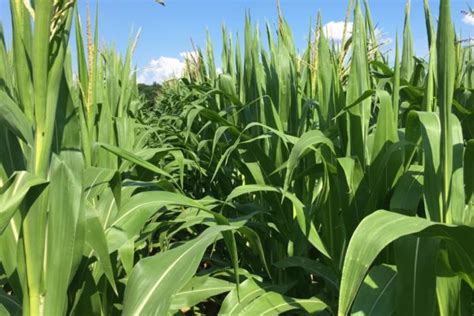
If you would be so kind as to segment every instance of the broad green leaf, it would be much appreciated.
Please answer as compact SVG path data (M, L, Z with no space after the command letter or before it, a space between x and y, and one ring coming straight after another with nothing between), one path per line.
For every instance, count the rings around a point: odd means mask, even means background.
M421 218L406 216L382 210L370 215L363 220L354 233L350 241L344 262L339 301L339 315L346 315L350 308L370 266L381 251L392 242L401 237L423 232L423 236L439 238L443 239L453 252L452 264L456 266L457 272L466 277L469 282L474 270L474 252L470 246L474 240L474 228L465 226L455 226L432 222Z
M93 198L102 193L103 190L107 187L109 183L115 175L116 170L112 169L90 167L90 168L85 169L84 174L84 185L85 195L86 199Z
M469 221L468 218L470 214L469 210L465 207L466 197L465 190L462 189L466 183L464 179L464 141L462 127L456 115L450 114L450 118L451 128L448 137L452 138L453 150L453 155L450 164L452 168L449 191L449 198L448 209L445 215L446 217L445 222L460 225L469 225Z
M246 185L235 188L227 197L226 203L242 195L258 192L274 192L282 195L283 198L286 198L292 202L293 206L293 215L296 219L302 232L308 239L308 240L316 249L329 258L331 258L314 225L309 218L306 217L303 203L294 195L276 187L264 185Z
M134 268L129 278L125 292L123 315L162 315L166 314L171 305L172 296L185 286L196 272L206 249L209 245L215 241L222 232L232 229L227 226L215 226L209 228L197 238L175 248L141 260Z
M371 154L372 162L382 153L387 150L387 144L397 143L398 139L397 128L397 123L394 119L394 111L391 100L390 95L386 92L377 90L377 95L380 104L377 123L375 132L374 141Z
M19 234L21 227L21 215L18 211L12 218L8 227L4 230L0 236L0 261L2 265L9 284L15 293L22 293L21 286L20 277L18 273L18 253L21 248L19 245Z
M424 199L428 218L434 221L441 221L445 218L442 213L442 198L441 191L442 181L440 171L440 124L439 117L436 113L418 112L412 112L408 114L407 123L407 139L414 143L418 143L421 136L424 158Z
M135 195L129 201L124 202L117 216L111 224L106 233L109 247L109 251L113 251L119 248L124 241L123 238L130 239L137 235L151 216L165 207L174 206L185 206L199 209L211 214L219 225L229 225L229 221L224 216L209 209L205 201L201 203L180 194L162 191L152 191L150 192L143 192ZM224 231L223 233L226 244L230 252L234 268L237 272L238 267L237 248L233 232ZM122 238L117 238L117 233Z
M239 293L237 293L236 289L232 290L225 298L221 306L219 313L219 315L239 315L242 310L247 306L254 300L265 293L269 291L276 291L280 290L284 291L287 287L283 286L270 285L266 284L262 284L253 279L248 279L239 285Z
M199 303L204 301L214 296L230 291L235 288L235 284L230 282L209 276L196 276L187 283L180 291L173 295L170 308L171 310L175 310L192 307Z
M151 191L149 192L142 192L135 195L123 203L116 218L112 222L110 226L111 228L113 226L122 230L131 238L139 233L151 216L165 207L169 209L177 206L181 206L197 208L203 210L208 210L205 205L177 193L162 191ZM113 242L108 246L112 249L116 249L121 244L116 244Z
M128 276L130 274L133 268L134 262L135 249L135 245L134 241L129 239L118 249L118 253L120 257L120 260Z
M98 260L104 272L114 291L117 292L115 281L115 277L113 269L111 260L109 254L111 252L108 247L107 241L104 229L100 221L97 213L93 206L86 202L84 207L86 214L86 223L85 242L90 248L93 252L86 255L90 256L93 254Z
M395 288L397 280L397 272L394 267L386 265L381 265L372 267L364 280L364 281L358 293L351 311L351 315L362 315L366 316L387 315L393 314L397 307L394 303L395 292Z
M47 238L47 253L44 269L47 289L44 301L45 306L44 313L50 315L64 313L67 309L67 289L75 274L81 259L84 244L85 216L83 210L83 162L81 153L69 152L63 152L60 157L53 157L52 163L51 180L49 188L49 204Z
M437 261L438 253L439 241L435 239L415 237L416 236L405 236L395 242L395 261L397 265L397 285L395 306L398 313L405 315L430 315L434 314L436 299L436 265L433 263Z
M300 310L310 314L321 312L328 308L327 304L317 298L298 299L285 296L276 292L267 292L254 300L237 315L279 315L282 313L293 310Z
M442 276L437 278L436 283L436 291L438 303L438 307L439 315L443 316L460 315L468 315L472 310L472 298L470 297L472 293L472 289L469 289L462 281L462 279L456 276L452 277L446 276Z
M285 178L284 190L286 191L288 188L299 159L309 150L315 150L314 146L321 145L325 145L334 152L333 144L322 132L317 130L313 130L308 132L301 137L295 145L292 150L289 157L287 165L287 170Z
M0 305L0 316L10 316L10 314L8 310L2 305Z
M422 199L423 193L423 166L412 165L400 179L396 186L390 202L390 210L401 212L407 215L412 215L416 214L419 204Z
M171 180L174 180L170 174L158 167L130 152L124 149L108 144L103 143L99 145L106 150L122 158L135 164L167 178Z
M29 191L32 188L46 183L46 181L35 176L25 171L21 171L14 174L0 189L0 233L4 231L9 224L10 220L13 216Z
M28 144L31 145L33 144L33 136L31 123L29 122L27 117L24 114L19 107L4 91L0 90L0 122L10 129L9 130Z

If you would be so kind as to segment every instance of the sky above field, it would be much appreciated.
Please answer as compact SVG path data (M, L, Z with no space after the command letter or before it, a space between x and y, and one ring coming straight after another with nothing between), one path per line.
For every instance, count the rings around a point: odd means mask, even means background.
M135 62L138 69L139 81L149 83L160 82L178 74L182 71L184 60L189 52L193 51L191 40L199 47L205 47L206 30L213 40L216 56L220 56L221 40L221 27L224 23L230 31L242 33L245 12L249 9L253 21L257 21L263 26L267 21L274 25L277 20L275 0L168 0L164 7L151 0L98 0L100 12L100 37L102 43L115 43L118 49L124 53L131 35L141 28L141 34L135 54ZM340 37L347 4L347 0L280 0L284 15L291 27L297 47L302 51L307 41L309 27L315 24L317 12L320 11L329 36L336 40ZM404 12L404 0L369 0L373 18L381 35L388 43L383 47L383 51L393 51L394 40L397 32L401 35L403 30ZM412 14L411 18L416 54L422 57L427 54L426 35L422 0L412 0ZM452 11L457 31L467 38L474 32L474 19L467 17L460 12L472 5L473 0L452 0ZM9 7L8 0L0 0L0 19L4 26L7 37L11 34L9 16ZM82 17L84 18L88 2L94 12L97 0L79 0L79 6ZM438 16L439 0L430 0L433 15Z

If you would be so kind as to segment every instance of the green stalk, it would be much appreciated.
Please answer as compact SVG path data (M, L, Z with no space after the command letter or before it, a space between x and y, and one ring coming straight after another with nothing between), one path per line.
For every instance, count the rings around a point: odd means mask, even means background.
M48 76L50 25L53 2L50 0L40 0L35 3L35 24L33 42L33 49L34 53L32 57L33 76L35 123L35 140L32 164L33 173L42 178L46 178L48 174L48 170L50 155L47 137L47 124ZM44 298L41 287L42 277L42 264L44 256L44 243L46 228L47 204L47 195L45 191L36 202L32 204L24 221L23 229L25 258L28 288L29 304L29 316L42 315L42 311L44 307Z
M441 124L441 155L440 166L443 179L442 190L442 218L446 219L449 211L449 195L451 179L453 154L451 130L451 110L453 97L455 78L455 42L454 31L451 16L450 0L442 0L440 4L440 14L438 28L437 45L438 59L437 63L438 79L438 92L437 96L439 108Z
M46 121L47 117L48 79L49 46L51 13L52 13L53 1L49 0L39 0L35 2L35 23L33 45L33 49L34 53L32 58L33 62L33 77L34 97L35 123L35 140L33 166L33 170L36 175L46 178L48 171L48 165L50 153L48 149L46 134L48 134Z

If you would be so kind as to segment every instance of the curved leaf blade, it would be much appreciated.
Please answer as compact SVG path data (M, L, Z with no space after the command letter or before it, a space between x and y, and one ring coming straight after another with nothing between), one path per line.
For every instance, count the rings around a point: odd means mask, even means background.
M450 241L454 245L452 249L456 254L454 262L464 277L470 278L470 274L474 273L474 251L471 246L474 242L474 228L465 226L456 226L437 223L420 218L406 216L391 212L381 210L375 212L364 219L354 233L349 244L344 263L341 284L341 288L339 300L339 310L338 315L346 315L349 311L358 291L369 268L377 256L388 244L401 237L418 233L422 233L430 237L442 238L446 241Z
M123 315L164 315L168 312L171 302L172 295L178 292L190 280L197 270L206 249L220 234L231 229L229 226L215 226L209 228L197 238L178 247L141 260L133 269L129 279L125 290Z

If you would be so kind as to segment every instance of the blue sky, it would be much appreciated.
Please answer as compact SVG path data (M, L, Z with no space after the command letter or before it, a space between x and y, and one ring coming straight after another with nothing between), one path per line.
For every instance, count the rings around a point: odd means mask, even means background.
M135 62L140 70L147 69L151 72L153 67L160 67L160 57L163 64L172 63L171 67L178 67L183 58L181 52L192 51L191 40L203 48L207 29L213 39L216 50L216 55L220 54L221 38L221 26L224 22L229 30L242 32L245 10L250 10L253 21L276 23L275 0L168 0L165 7L159 5L153 0L99 0L101 42L115 43L120 51L125 51L132 30L141 29L141 35L135 55ZM297 47L304 48L310 22L314 24L317 12L321 11L324 23L342 21L344 18L347 0L281 0L282 9L287 20L292 28ZM394 39L397 31L401 33L403 29L404 0L369 0L374 21L385 36ZM412 15L411 20L417 54L424 55L427 50L422 0L412 0ZM461 11L467 9L468 4L472 4L472 0L452 0L453 17L458 31L467 36L474 31L474 25L463 22ZM10 28L8 0L0 0L0 17L8 36ZM84 18L87 2L94 9L97 0L78 0L81 14ZM438 16L439 0L430 0L433 15Z

